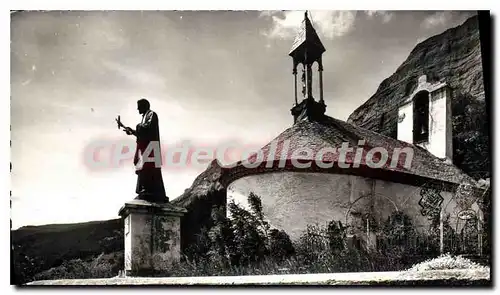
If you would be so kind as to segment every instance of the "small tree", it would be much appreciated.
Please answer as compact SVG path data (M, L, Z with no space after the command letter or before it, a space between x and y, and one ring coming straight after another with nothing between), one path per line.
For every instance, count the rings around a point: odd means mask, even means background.
M207 258L207 256L211 248L211 240L209 234L209 227L204 226L200 228L200 233L196 234L195 237L194 242L186 249L184 254L186 254L186 259L192 258L196 260L199 259L203 259Z
M213 208L211 218L211 227L203 229L196 240L196 245L190 246L190 251L200 255L190 255L195 259L186 263L193 265L202 265L208 269L214 269L219 273L225 273L229 271L238 273L243 266L256 265L266 260L270 261L279 262L291 257L295 252L291 239L283 230L271 229L269 224L264 217L262 202L256 194L250 193L248 197L249 211L233 201L227 203L228 218L224 207Z
M431 224L427 232L427 243L419 248L426 255L434 257L440 254L440 216L436 215L432 220ZM443 219L443 230L444 252L455 253L458 249L457 237L453 228L450 224L450 214L446 214Z
M415 259L414 255L418 253L418 234L410 217L403 212L395 211L389 217L383 225L383 231L381 240L384 245L383 250L383 255L387 257L390 260L401 265L405 265L412 262L413 259Z
M256 262L262 259L268 252L266 248L267 240L267 230L262 225L262 221L259 215L260 215L258 203L251 203L256 200L254 196L250 195L248 200L253 212L250 212L241 207L232 200L228 205L228 210L230 212L235 244L241 254L240 259L240 264L247 264L252 262Z
M385 235L392 246L408 246L408 242L413 241L416 236L416 230L413 225L411 218L403 212L395 211L388 218L383 227L383 230Z
M337 254L344 250L345 246L346 237L345 228L340 221L335 221L333 220L328 223L327 230L327 235L330 249L333 253Z
M260 198L252 192L247 198L250 209L249 211L232 201L228 203L227 209L230 217L226 217L224 208L214 208L212 216L212 221L213 225L208 232L209 248L205 257L209 258L216 261L221 261L222 267L237 266L247 265L261 261L267 257L272 252L280 259L287 257L293 253L293 248L290 239L286 233L282 231L274 230L271 233L269 223L264 219L263 208ZM197 241L201 243L205 239L201 238ZM203 245L194 247L202 249Z
M269 245L268 245L270 257L277 261L282 261L294 255L295 251L291 240L287 233L283 230L271 229L269 233Z
M329 248L326 231L324 228L317 225L307 225L306 229L301 235L298 240L296 246L295 246L298 258L301 261L305 264L310 264L317 260L326 253L328 253Z
M226 217L224 208L214 208L212 215L213 225L208 234L210 241L210 250L208 254L212 259L217 258L222 261L223 266L230 265L236 263L239 259L240 254L238 253L235 241L235 236L234 234L231 220Z

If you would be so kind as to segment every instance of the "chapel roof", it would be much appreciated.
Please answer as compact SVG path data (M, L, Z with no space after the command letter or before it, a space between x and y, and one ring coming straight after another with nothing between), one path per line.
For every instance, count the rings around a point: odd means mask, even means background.
M381 168L370 168L365 162L363 156L359 168L338 168L339 153L326 153L322 160L327 163L334 162L334 170L315 167L308 170L303 168L302 171L344 173L353 174L375 178L384 178L398 182L422 184L429 181L456 185L465 184L476 186L476 181L456 166L435 156L425 149L363 128L352 125L344 121L324 115L323 120L300 120L284 131L261 149L265 161L258 167L254 169L246 168L240 160L234 168L226 169L231 181L246 175L269 171L301 171L301 168L291 167L292 151L302 147L309 147L315 154L324 147L340 148L345 141L356 151L359 140L365 140L364 145L359 146L365 153L376 147L387 149L389 157L385 166ZM405 167L405 157L401 155L395 167L390 166L394 149L409 147L415 152L410 167ZM289 140L289 151L285 159L286 167L279 169L283 144ZM299 155L296 159L302 162L315 160L313 155ZM353 164L354 152L347 154L345 162ZM277 147L274 156L269 157L274 141ZM247 159L251 162L257 158L255 154ZM376 153L373 162L378 162L378 157ZM267 164L268 160L273 164L270 169L271 163Z

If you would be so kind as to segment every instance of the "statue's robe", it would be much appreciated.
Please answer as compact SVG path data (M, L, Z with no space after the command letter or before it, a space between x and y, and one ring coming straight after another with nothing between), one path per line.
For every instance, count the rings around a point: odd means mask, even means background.
M143 116L142 121L136 127L137 145L134 159L134 163L136 166L136 172L138 176L136 190L139 199L143 199L148 201L163 202L168 201L165 192L161 171L161 163L160 141L158 117L156 113L149 109ZM143 162L142 167L138 166L140 159L146 157L158 157L159 165L155 164L155 162ZM158 149L153 148L150 153L144 154L148 146L153 143L157 145Z

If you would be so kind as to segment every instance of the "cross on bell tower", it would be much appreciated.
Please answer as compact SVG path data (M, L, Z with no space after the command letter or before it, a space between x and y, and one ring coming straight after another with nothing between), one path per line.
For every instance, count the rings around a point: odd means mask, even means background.
M291 111L294 118L294 123L303 119L316 120L323 118L326 108L323 97L323 74L322 55L326 50L323 45L310 20L306 11L300 28L289 53L293 60L294 89L295 101L295 105ZM319 81L319 101L315 101L312 94L313 80L313 74L312 67L315 62L318 63ZM297 92L297 68L302 64L302 76L301 74L303 100L299 104Z

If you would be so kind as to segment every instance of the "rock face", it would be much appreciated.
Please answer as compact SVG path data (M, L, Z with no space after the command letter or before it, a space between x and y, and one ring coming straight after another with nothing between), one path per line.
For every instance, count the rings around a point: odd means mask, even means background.
M394 74L382 81L375 94L349 116L348 122L352 124L395 138L397 137L397 117L398 105L413 92L417 85L419 76L426 75L429 81L445 81L452 89L453 163L476 179L490 177L489 134L484 89L478 16L470 18L461 25L434 36L420 43L413 49L408 57L398 68Z
M181 218L181 251L189 255L189 246L196 244L198 235L202 232L203 228L209 228L212 222L211 218L212 208L222 206L225 208L226 202L226 188L221 184L220 179L222 175L222 169L217 160L213 160L204 172L201 173L194 181L190 188L186 189L182 195L171 201L172 205L185 208L189 211Z

